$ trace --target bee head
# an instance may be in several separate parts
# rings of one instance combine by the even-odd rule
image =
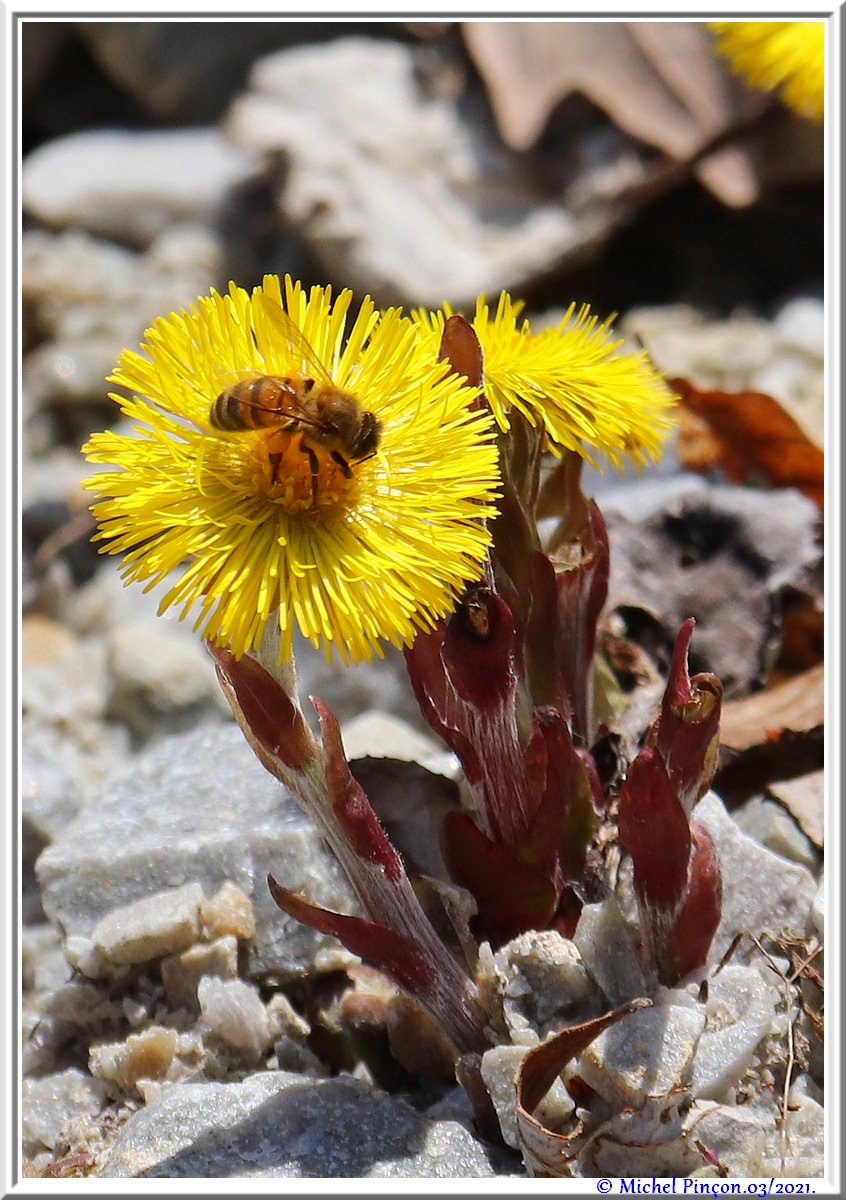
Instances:
[[[372,412],[365,411],[362,415],[361,424],[353,445],[353,458],[358,461],[371,457],[376,453],[382,428],[381,423]]]

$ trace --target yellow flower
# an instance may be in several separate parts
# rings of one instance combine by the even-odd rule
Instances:
[[[734,69],[756,87],[770,91],[780,89],[784,102],[802,115],[821,122],[824,114],[824,21],[782,22],[710,22],[709,26],[718,36],[717,47],[729,60]]]
[[[329,288],[304,289],[286,277],[284,306],[278,277],[267,277],[251,294],[231,284],[228,295],[212,293],[189,308],[156,320],[139,352],[125,351],[109,381],[131,392],[132,399],[111,396],[135,423],[131,432],[98,432],[83,449],[91,462],[116,468],[93,475],[84,485],[100,497],[93,506],[106,552],[124,555],[123,578],[156,584],[191,559],[160,603],[160,612],[174,605],[197,612],[195,627],[239,656],[259,647],[269,621],[279,628],[279,661],[290,656],[293,629],[348,663],[381,654],[380,638],[400,646],[452,609],[463,582],[478,577],[490,540],[483,518],[490,517],[499,474],[491,418],[468,408],[475,394],[419,342],[409,321],[396,310],[377,311],[366,297],[344,343],[351,293],[344,290],[333,303]],[[306,407],[299,423],[228,429],[211,420],[216,398],[243,380],[269,376],[294,382]],[[355,396],[354,411],[381,431],[355,451],[328,434],[322,409],[319,428],[304,423],[340,389]],[[258,410],[235,404],[236,419],[258,425]],[[298,396],[286,396],[287,413]],[[232,405],[222,424],[231,425]]]
[[[532,334],[528,320],[517,323],[523,306],[502,292],[493,316],[484,297],[478,299],[472,324],[484,352],[485,394],[499,428],[508,431],[510,409],[520,411],[532,425],[542,422],[552,451],[575,450],[595,466],[594,449],[620,467],[625,453],[639,465],[660,455],[665,435],[670,427],[674,396],[643,352],[619,353],[621,341],[610,338],[610,320],[600,323],[586,305],[578,309],[572,304],[558,325]],[[449,307],[442,313],[415,312],[412,317],[433,345],[437,345]]]

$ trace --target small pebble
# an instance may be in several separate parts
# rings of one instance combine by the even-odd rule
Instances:
[[[248,940],[254,937],[256,928],[252,902],[242,889],[227,880],[211,898],[203,901],[200,907],[200,918],[205,931],[213,938],[220,938],[229,935],[241,940]]]
[[[199,937],[199,907],[202,900],[202,886],[198,883],[191,883],[170,891],[163,891],[111,912],[96,924],[90,937],[98,950],[114,964],[133,964],[144,963],[186,949]]]
[[[168,1000],[174,1008],[196,1009],[199,1003],[197,993],[199,982],[205,976],[212,976],[223,979],[236,979],[238,972],[238,948],[236,938],[230,934],[223,936],[208,944],[197,944],[179,954],[169,956],[163,959],[161,965],[162,980]]]
[[[255,989],[241,980],[221,980],[207,975],[200,982],[197,993],[204,1022],[212,1032],[234,1048],[250,1051],[257,1056],[270,1048],[272,1036],[267,1012]]]
[[[89,1058],[89,1067],[92,1073],[102,1080],[115,1083],[125,1091],[138,1091],[139,1080],[162,1080],[170,1069],[179,1048],[179,1036],[175,1030],[159,1026],[151,1026],[141,1033],[129,1036],[124,1042],[101,1044],[92,1048]]]

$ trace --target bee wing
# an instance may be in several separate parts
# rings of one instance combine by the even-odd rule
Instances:
[[[332,383],[330,374],[305,336],[289,315],[275,299],[265,293],[260,293],[260,301],[266,315],[286,341],[293,354],[301,358],[315,377],[326,383]]]

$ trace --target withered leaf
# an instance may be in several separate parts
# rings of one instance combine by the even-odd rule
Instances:
[[[822,769],[824,760],[824,730],[819,724],[808,731],[798,732],[787,730],[772,735],[772,740],[751,746],[747,750],[723,752],[721,764],[712,783],[714,790],[727,804],[734,805],[759,794],[775,781],[789,780]]]
[[[723,704],[720,735],[721,745],[734,750],[743,750],[766,743],[783,730],[798,732],[808,731],[822,725],[824,720],[823,663],[775,686],[742,699]]]
[[[669,385],[680,397],[684,406],[707,424],[720,449],[719,464],[730,482],[741,483],[755,476],[762,477],[773,488],[796,488],[822,509],[824,497],[824,452],[811,441],[798,424],[772,396],[752,391],[735,393],[701,390],[684,378],[668,380]],[[702,440],[698,432],[690,449],[681,437],[678,452],[683,464],[693,470],[702,469]]]
[[[516,1076],[517,1121],[522,1151],[528,1168],[534,1177],[561,1177],[567,1175],[566,1162],[572,1157],[574,1136],[555,1133],[545,1127],[533,1114],[554,1081],[570,1060],[582,1052],[601,1032],[632,1012],[651,1005],[651,1001],[645,998],[635,999],[604,1015],[581,1024],[567,1027],[528,1052],[521,1063]]]
[[[604,111],[622,131],[658,149],[675,161],[686,162],[722,134],[743,121],[761,104],[742,91],[713,48],[713,41],[704,24],[690,22],[473,22],[462,25],[464,39],[488,90],[494,114],[504,141],[515,150],[526,150],[537,141],[554,107],[572,93],[579,92]],[[746,149],[725,146],[705,156],[695,167],[700,180],[725,203],[740,206],[754,201],[758,189],[751,160]]]
[[[818,848],[822,848],[824,833],[824,770],[819,770],[792,780],[773,783],[767,789],[770,794],[787,808],[805,833]]]

